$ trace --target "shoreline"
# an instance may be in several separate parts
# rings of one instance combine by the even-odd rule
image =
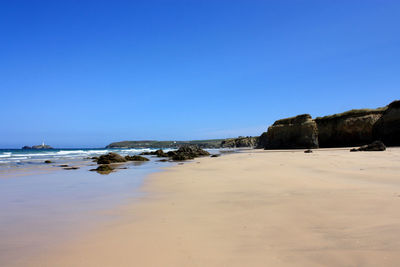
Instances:
[[[303,150],[279,151],[250,150],[242,153],[236,153],[217,158],[199,158],[190,163],[169,167],[161,172],[149,175],[140,188],[144,195],[135,202],[113,210],[121,219],[78,240],[60,247],[25,264],[24,266],[223,266],[395,266],[400,260],[400,243],[396,238],[400,233],[400,179],[398,180],[400,148],[390,148],[384,152],[363,152],[351,153],[347,150],[316,150],[310,154],[304,154]]]
[[[21,169],[10,174],[1,173],[0,184],[0,266],[29,266],[31,259],[53,248],[73,240],[115,221],[118,216],[112,212],[118,207],[134,201],[141,196],[139,189],[148,174],[160,171],[164,167],[172,164],[153,160],[145,163],[128,162],[123,165],[129,169],[122,169],[107,175],[99,174],[95,172],[89,171],[91,162],[83,162],[78,170],[65,170],[61,168],[48,166],[43,163],[43,169],[36,166],[32,169]]]

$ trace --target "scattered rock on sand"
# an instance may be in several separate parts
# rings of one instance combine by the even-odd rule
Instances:
[[[219,157],[221,155],[219,154],[215,154],[211,155],[211,157]]]
[[[123,157],[120,155],[116,153],[110,152],[110,153],[103,155],[100,156],[97,161],[98,164],[106,164],[122,162],[126,162],[127,160]]]
[[[45,160],[44,163],[48,164],[53,163],[51,160]]]
[[[354,148],[350,150],[351,152],[364,151],[385,151],[386,149],[386,147],[383,142],[379,141],[374,141],[373,143],[359,147],[360,148]]]
[[[74,170],[79,169],[79,167],[73,166],[69,167],[65,167],[62,169],[67,170]]]
[[[149,159],[145,157],[139,155],[135,155],[131,156],[127,155],[129,156],[125,156],[125,159],[128,161],[149,161]]]
[[[138,155],[154,155],[154,152],[150,152],[146,151],[147,152],[143,152]]]
[[[304,153],[312,153],[314,152],[310,149],[306,150],[305,149]]]
[[[99,166],[95,169],[91,169],[90,171],[96,171],[100,173],[107,173],[107,174],[114,170],[114,168],[106,164],[104,164]]]
[[[148,152],[143,152],[139,155],[155,155],[159,157],[168,157],[168,154],[163,151],[162,149],[157,149],[159,150]]]
[[[160,149],[156,151],[155,150],[155,155],[157,155],[157,157],[168,157],[168,154],[166,153],[161,149]]]

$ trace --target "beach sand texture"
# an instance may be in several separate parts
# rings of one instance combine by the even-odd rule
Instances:
[[[348,149],[320,149],[306,155],[303,150],[281,151],[251,150],[215,158],[201,158],[150,176],[141,190],[146,193],[140,200],[112,212],[119,219],[80,238],[75,241],[53,249],[47,254],[26,262],[21,262],[21,266],[133,266],[147,267],[212,266],[400,266],[400,148],[390,148],[384,152],[362,152],[350,153]]]

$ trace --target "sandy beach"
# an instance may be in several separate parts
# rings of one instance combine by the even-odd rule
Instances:
[[[80,236],[70,243],[55,247],[46,254],[29,261],[21,261],[20,266],[220,266],[397,266],[400,261],[400,192],[400,148],[390,148],[384,152],[361,152],[351,153],[346,149],[320,149],[306,155],[302,150],[280,151],[251,150],[215,158],[200,158],[184,164],[168,168],[163,172],[150,175],[141,190],[145,195],[133,203],[109,212],[120,219]]]

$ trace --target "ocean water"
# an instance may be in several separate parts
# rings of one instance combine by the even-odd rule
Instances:
[[[21,260],[26,260],[32,257],[45,254],[53,247],[90,232],[95,227],[105,227],[119,216],[118,207],[137,201],[144,193],[139,190],[143,182],[149,174],[160,171],[164,167],[176,165],[176,162],[159,162],[160,158],[153,156],[146,156],[151,160],[146,162],[127,162],[121,165],[121,169],[106,175],[88,171],[98,165],[89,158],[110,152],[115,152],[122,155],[132,155],[156,149],[143,148],[145,149],[63,149],[41,150],[0,150],[0,266],[25,266],[17,263]],[[63,163],[81,167],[76,170],[65,170],[58,165]],[[44,160],[51,160],[55,164],[45,164]],[[212,153],[218,153],[219,149],[207,150]]]
[[[39,149],[38,150],[32,149],[27,150],[21,149],[0,149],[0,168],[14,167],[30,165],[41,164],[46,160],[50,160],[55,162],[64,163],[62,162],[81,160],[91,157],[97,156],[111,152],[115,152],[124,156],[127,155],[134,155],[139,154],[146,151],[153,151],[157,149],[142,148],[144,149],[107,149],[103,148],[97,149]]]
[[[163,168],[176,164],[172,162],[159,162],[159,158],[152,156],[146,156],[151,160],[147,162],[128,162],[122,165],[123,168],[106,175],[88,170],[95,168],[97,164],[85,158],[102,154],[113,151],[123,155],[140,153],[151,149],[136,150],[132,149],[70,149],[58,150],[4,150],[0,152],[3,171],[0,171],[0,266],[25,266],[18,261],[45,254],[53,247],[90,232],[95,227],[103,227],[119,216],[118,207],[131,202],[143,195],[139,189],[146,176]],[[76,170],[65,170],[57,166],[61,161],[81,167]],[[44,164],[46,159],[53,160],[57,164]],[[47,168],[45,172],[37,172],[43,168]],[[14,175],[13,169],[17,169],[18,175]]]

